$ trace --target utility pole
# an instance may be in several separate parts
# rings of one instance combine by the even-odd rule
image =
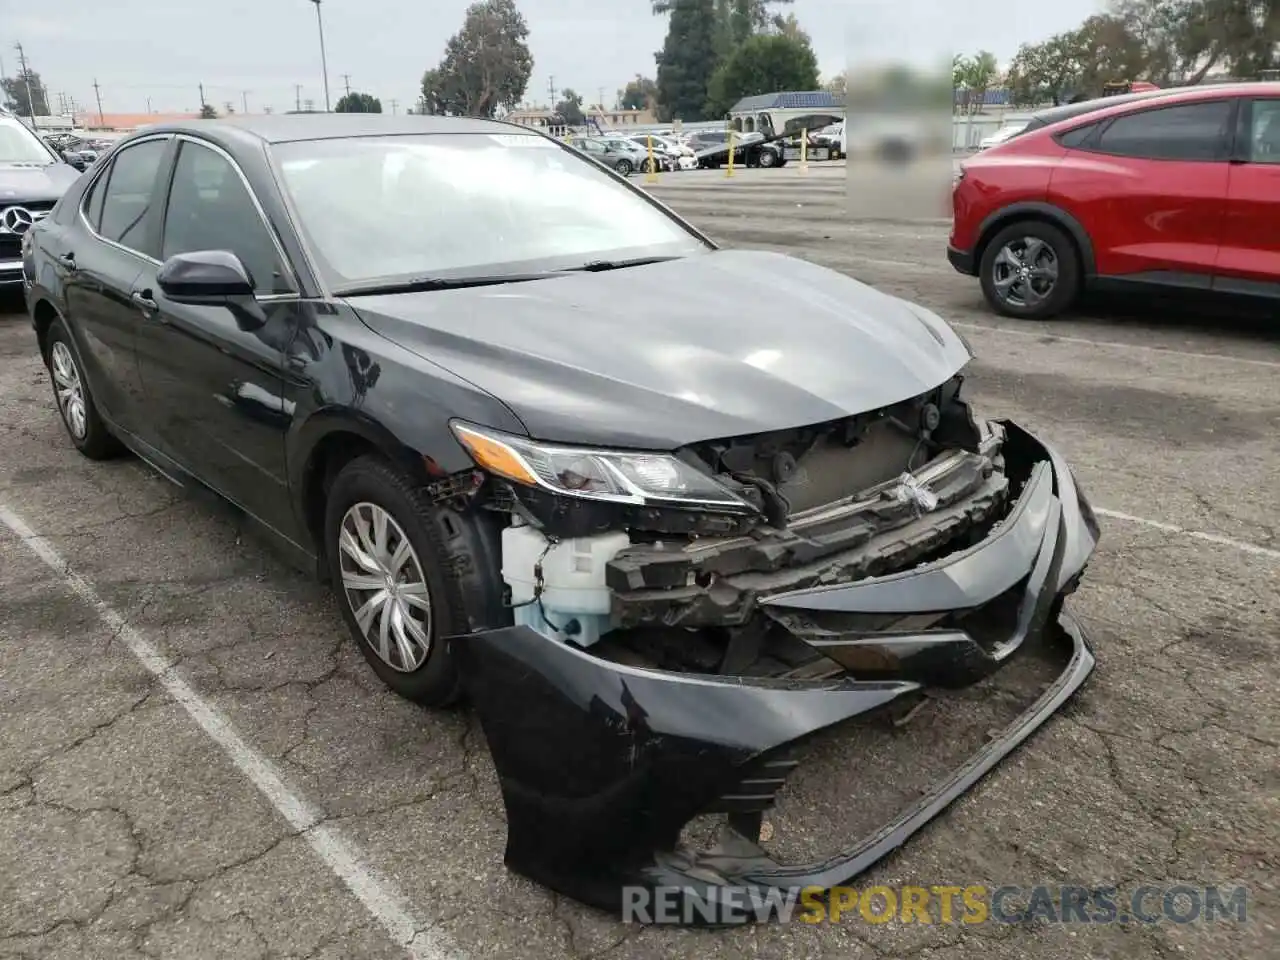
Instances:
[[[206,104],[203,85],[201,82],[199,85],[199,94],[202,111]]]
[[[229,101],[225,101],[224,106],[227,114],[230,114],[234,112],[234,106],[233,102]]]
[[[147,105],[146,110],[148,115],[152,114],[151,98],[148,96],[146,99],[146,103]]]
[[[349,96],[351,92],[350,81],[350,74],[342,74],[344,81],[346,94]]]
[[[604,100],[604,87],[598,87],[598,98],[597,105],[602,112],[605,109]]]
[[[35,104],[31,89],[30,76],[25,59],[24,51],[21,43],[16,43],[15,47],[19,56],[20,68],[28,98],[29,116],[32,122],[32,128],[35,129]]]
[[[310,0],[315,4],[317,16],[324,83],[326,112],[331,112],[328,77],[327,70],[327,61],[325,50],[322,18],[321,11],[321,0]]]
[[[305,107],[305,111],[308,113],[314,113],[314,102],[311,98],[304,101]]]
[[[99,85],[95,77],[94,85],[95,93],[98,109],[99,125],[105,125],[104,122]]]
[[[242,91],[242,100],[243,112],[248,115],[247,97],[248,91]]]
[[[398,100],[391,98],[390,103],[393,116],[397,113]]]
[[[301,112],[301,85],[295,85],[295,108],[297,112]]]

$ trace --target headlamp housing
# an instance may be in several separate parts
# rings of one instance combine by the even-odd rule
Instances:
[[[668,453],[571,447],[540,442],[457,421],[450,424],[455,436],[481,469],[517,484],[534,487],[562,496],[636,506],[648,506],[747,514],[757,513],[758,509],[703,472]]]

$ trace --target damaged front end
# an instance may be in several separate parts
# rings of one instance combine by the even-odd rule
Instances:
[[[959,397],[959,377],[926,394],[871,414],[793,431],[696,445],[669,457],[553,450],[480,432],[458,435],[491,478],[484,504],[514,518],[503,536],[503,574],[511,588],[515,625],[451,640],[500,777],[508,819],[507,865],[564,894],[606,909],[622,909],[625,890],[661,891],[700,905],[693,918],[726,922],[759,916],[741,903],[744,888],[756,903],[845,882],[900,845],[1025,739],[1083,683],[1094,663],[1086,637],[1062,608],[1097,545],[1097,522],[1060,456],[1014,423],[979,421]],[[803,741],[846,720],[905,709],[933,689],[968,688],[1032,646],[1060,654],[1056,677],[1024,712],[881,829],[816,861],[782,864],[761,845],[760,824],[796,765]],[[720,839],[703,850],[680,842],[688,822],[709,812],[726,815]]]

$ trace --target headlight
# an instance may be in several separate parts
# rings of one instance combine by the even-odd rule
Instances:
[[[635,505],[661,505],[691,508],[710,508],[728,512],[755,513],[755,508],[703,473],[668,454],[576,448],[547,444],[455,422],[451,429],[479,467],[515,483],[537,487],[561,495]]]

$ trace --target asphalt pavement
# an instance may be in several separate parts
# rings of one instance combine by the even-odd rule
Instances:
[[[1275,957],[1280,850],[1280,539],[1280,399],[1280,332],[1266,316],[1209,306],[1093,302],[1055,323],[1027,324],[993,317],[973,280],[955,274],[943,257],[947,228],[941,221],[850,221],[842,164],[670,174],[648,188],[723,244],[790,252],[924,304],[954,322],[976,351],[970,386],[984,411],[1016,419],[1060,447],[1102,516],[1102,545],[1070,607],[1095,639],[1100,666],[1083,692],[1004,765],[859,884],[1247,885],[1249,917],[1244,924],[871,924],[861,920],[703,932],[625,925],[506,872],[502,803],[479,727],[467,712],[426,713],[383,691],[350,641],[326,592],[283,565],[230,515],[191,501],[134,459],[95,465],[77,455],[63,435],[30,327],[11,300],[0,324],[0,957],[151,958],[780,958],[1073,958]],[[770,826],[782,847],[805,848],[865,810],[919,788],[924,754],[956,760],[958,739],[979,734],[993,703],[1014,692],[1000,687],[987,696],[943,701],[857,758],[835,753],[784,793]]]

